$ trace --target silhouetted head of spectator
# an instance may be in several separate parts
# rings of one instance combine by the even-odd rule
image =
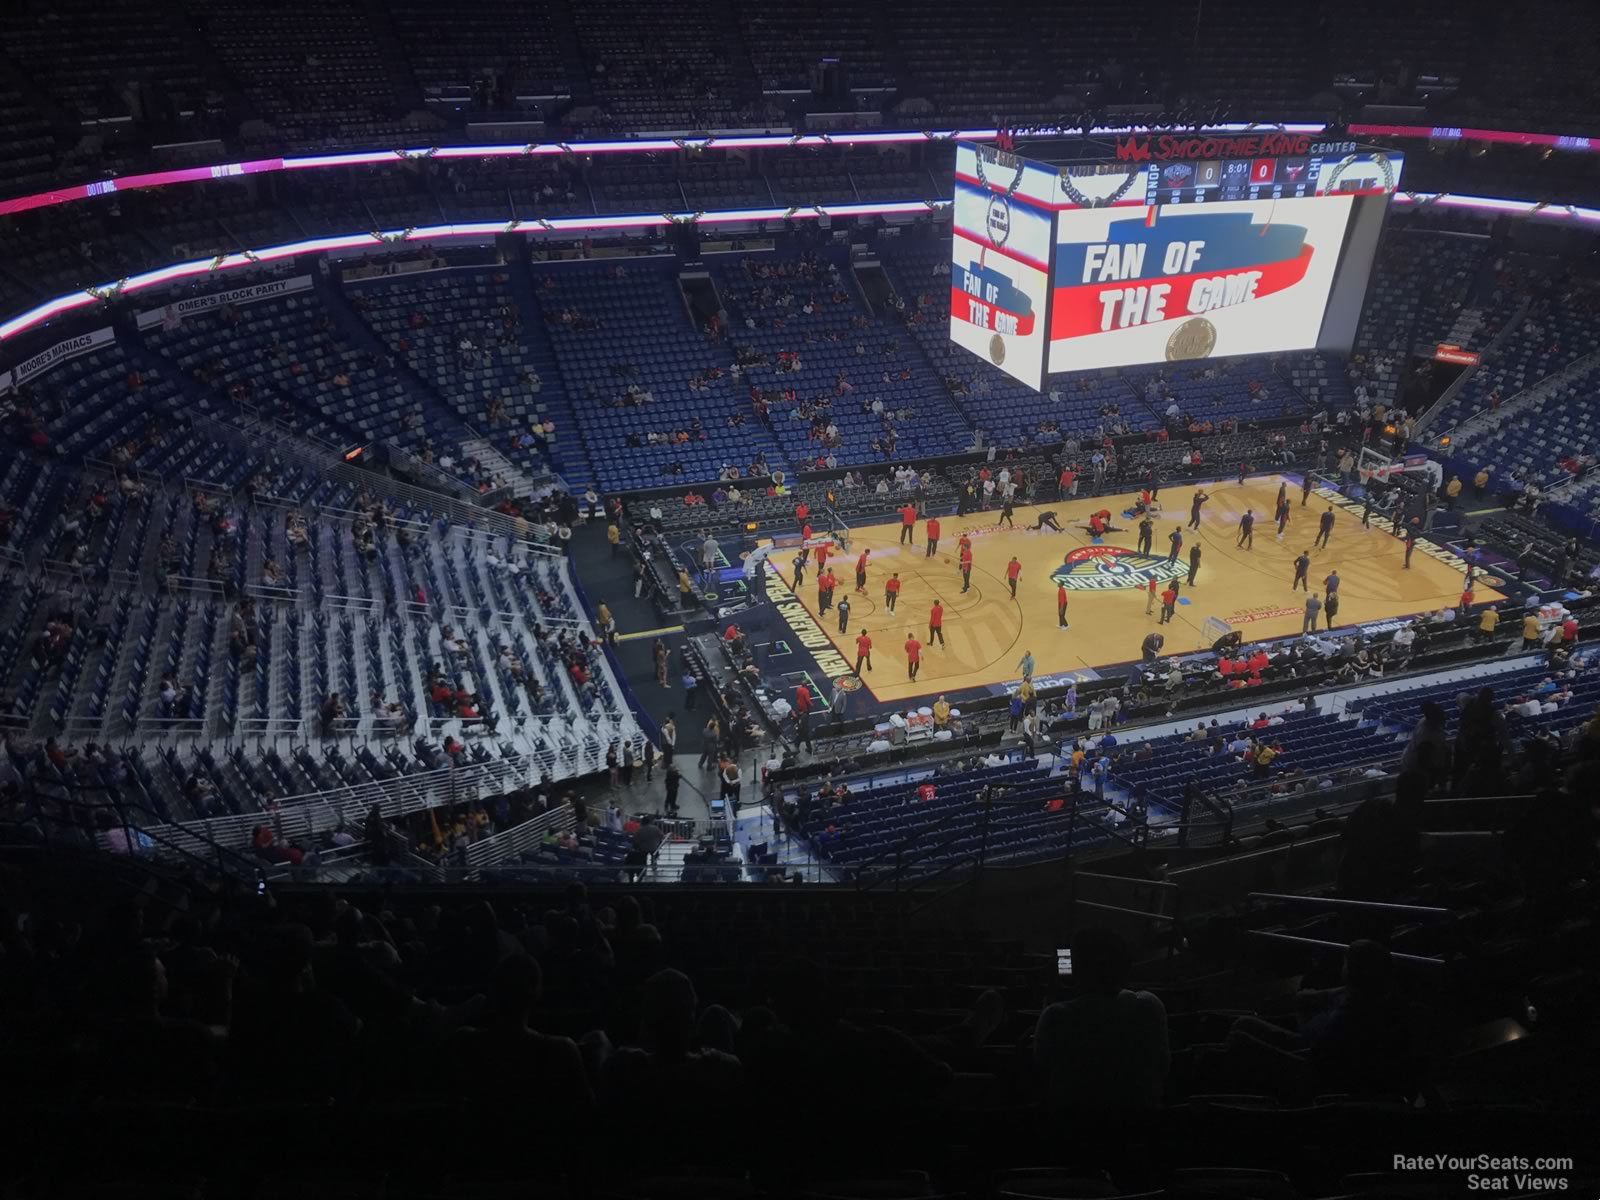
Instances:
[[[113,973],[114,995],[110,1000],[116,1015],[131,1020],[142,1019],[155,1020],[167,997],[168,981],[164,965],[153,950],[141,945],[123,954],[118,970]]]
[[[537,961],[525,954],[505,957],[496,968],[490,984],[490,997],[499,1021],[504,1024],[520,1027],[526,1027],[542,993],[542,971]]]
[[[1114,995],[1125,987],[1131,970],[1131,955],[1124,940],[1111,930],[1088,928],[1075,935],[1073,943],[1073,961],[1074,979],[1080,991],[1097,994]]]
[[[640,1036],[645,1048],[659,1055],[675,1056],[685,1054],[694,1047],[698,998],[692,983],[681,971],[668,969],[656,973],[646,981],[641,1009]]]
[[[639,929],[643,923],[642,910],[637,899],[631,895],[623,895],[614,904],[615,928],[620,933],[628,933]]]
[[[289,992],[311,991],[314,987],[312,968],[313,938],[310,928],[302,924],[289,924],[274,930],[267,940],[261,962],[263,976],[271,985]]]

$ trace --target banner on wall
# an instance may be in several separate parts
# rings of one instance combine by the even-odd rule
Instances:
[[[141,331],[160,324],[170,329],[176,326],[184,317],[228,305],[251,304],[284,295],[311,290],[312,280],[308,274],[284,279],[273,280],[232,290],[185,298],[156,309],[145,310],[138,315],[137,326]]]
[[[105,327],[63,341],[32,357],[0,376],[0,392],[23,384],[63,362],[114,341],[113,328]]]

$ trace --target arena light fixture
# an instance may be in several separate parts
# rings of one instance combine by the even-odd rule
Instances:
[[[133,190],[233,178],[252,174],[369,165],[394,165],[422,159],[479,159],[663,153],[690,147],[700,149],[819,148],[829,146],[909,145],[938,141],[994,141],[1002,131],[996,128],[889,131],[848,131],[799,134],[742,134],[563,142],[411,147],[264,158],[127,175],[0,200],[0,216]],[[1356,123],[1347,127],[1350,135],[1473,141],[1544,146],[1571,152],[1600,152],[1600,138],[1554,133]],[[1161,127],[1140,124],[1094,126],[1090,128],[1029,127],[1029,136],[1100,136],[1152,132]],[[1205,129],[1222,133],[1239,133],[1268,128],[1293,133],[1319,133],[1325,126],[1321,123],[1226,122],[1206,124]]]
[[[182,279],[327,251],[374,247],[390,241],[400,245],[469,237],[484,238],[506,233],[572,235],[631,229],[664,228],[676,221],[708,225],[863,216],[924,215],[949,209],[950,200],[914,200],[666,214],[662,213],[471,222],[315,238],[165,266],[122,279],[75,290],[23,311],[0,324],[0,343],[75,309],[102,301],[104,293],[125,295]],[[1539,202],[1433,193],[1396,193],[1394,204],[1427,204],[1600,224],[1600,209],[1571,206],[1546,206]]]
[[[937,140],[993,141],[1000,133],[999,129],[962,129],[894,131],[843,131],[836,133],[735,135],[720,136],[713,134],[674,138],[615,139],[590,141],[411,147],[267,158],[136,174],[59,188],[0,201],[0,216],[133,190],[238,177],[250,174],[370,165],[395,165],[422,159],[470,159],[552,157],[575,155],[663,153],[686,148],[738,149],[913,144]],[[1241,132],[1267,127],[1298,133],[1316,133],[1324,127],[1318,123],[1265,124],[1236,122],[1207,125],[1216,132]],[[1036,136],[1151,132],[1147,125],[1095,127],[1087,131],[1060,127],[1033,129]]]

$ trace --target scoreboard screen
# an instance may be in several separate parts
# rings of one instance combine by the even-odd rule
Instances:
[[[1297,153],[1205,154],[1272,143],[1272,139],[1215,138],[1176,143],[1200,154],[1148,162],[1119,152],[1119,160],[1056,167],[968,144],[958,147],[951,271],[951,339],[1037,390],[1045,373],[1185,359],[1313,349],[1350,349],[1382,222],[1402,164],[1399,156],[1341,144],[1293,146]]]

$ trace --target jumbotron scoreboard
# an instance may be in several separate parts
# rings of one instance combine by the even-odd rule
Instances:
[[[1311,349],[1350,350],[1387,208],[1404,164],[1396,152],[1296,135],[1264,133],[1256,135],[1148,135],[1104,144],[1102,156],[1059,161],[1017,155],[984,144],[962,143],[957,150],[951,268],[951,340],[1037,390],[1047,373],[1169,361]]]

